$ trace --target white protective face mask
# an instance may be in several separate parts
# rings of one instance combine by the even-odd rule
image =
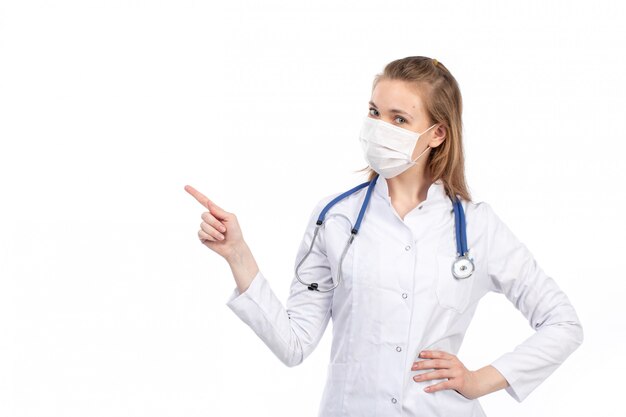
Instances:
[[[410,160],[418,138],[437,124],[433,125],[421,133],[414,132],[397,126],[379,119],[376,119],[366,116],[360,133],[360,141],[363,151],[364,156],[370,167],[376,171],[381,176],[385,178],[391,178],[396,176],[403,172],[415,164],[418,159],[430,148],[428,147],[414,160]]]

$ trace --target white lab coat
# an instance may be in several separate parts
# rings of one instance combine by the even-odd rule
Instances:
[[[427,394],[422,388],[444,380],[414,382],[413,375],[429,371],[411,371],[412,364],[423,349],[443,350],[456,355],[481,297],[490,291],[503,293],[526,318],[536,332],[513,350],[502,355],[491,363],[509,382],[508,393],[520,403],[582,343],[583,331],[575,310],[554,280],[541,269],[527,248],[500,219],[486,202],[462,202],[466,219],[468,248],[477,268],[469,279],[456,280],[450,271],[456,256],[453,205],[439,180],[428,189],[427,199],[401,219],[391,204],[386,180],[381,176],[377,181],[359,231],[345,257],[341,284],[332,292],[310,291],[293,276],[285,309],[260,270],[243,294],[235,287],[226,305],[251,328],[284,364],[291,367],[299,364],[316,348],[332,316],[333,337],[326,383],[319,409],[319,417],[360,416],[451,416],[478,417],[486,416],[478,400],[471,400],[450,389]],[[366,193],[365,187],[334,205],[327,214],[311,253],[300,268],[300,277],[306,282],[319,282],[319,288],[329,288],[337,277],[339,260]],[[310,246],[317,217],[324,206],[341,192],[321,198],[311,213],[294,265],[300,261]]]

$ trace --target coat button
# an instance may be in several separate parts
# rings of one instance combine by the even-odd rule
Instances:
[[[403,292],[402,297],[406,299],[408,295],[406,294],[408,293],[404,293]]]
[[[406,251],[409,251],[411,248],[410,244],[409,246],[408,244],[405,248]]]
[[[396,402],[397,404],[397,401],[394,397],[393,399],[392,397],[391,402],[395,404]]]
[[[399,353],[401,350],[402,350],[400,346],[397,346],[396,349]]]

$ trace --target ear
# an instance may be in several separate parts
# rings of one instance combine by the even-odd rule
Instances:
[[[444,124],[440,124],[439,126],[434,129],[434,132],[432,137],[428,145],[432,148],[438,147],[447,137],[447,129],[445,125]]]

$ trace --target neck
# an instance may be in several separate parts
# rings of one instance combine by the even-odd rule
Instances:
[[[428,190],[432,182],[431,177],[421,164],[419,164],[392,178],[386,179],[390,197],[392,201],[400,201],[413,204],[419,204],[426,199]]]

